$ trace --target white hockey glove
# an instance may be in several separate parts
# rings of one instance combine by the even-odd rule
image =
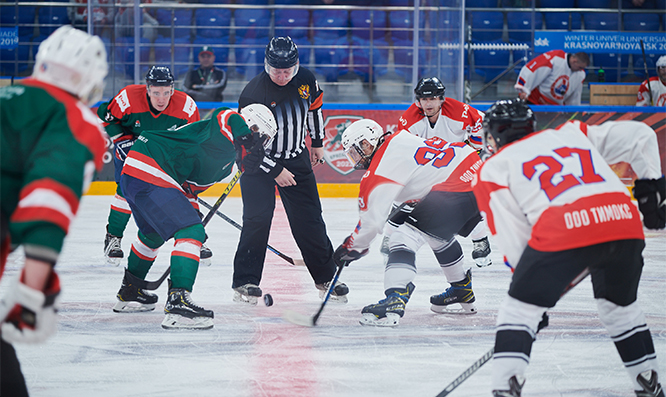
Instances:
[[[7,294],[0,299],[0,321],[2,339],[9,343],[41,343],[56,332],[57,327],[56,300],[60,292],[60,285],[58,275],[53,271],[48,281],[44,292],[30,288],[18,279],[12,282]]]

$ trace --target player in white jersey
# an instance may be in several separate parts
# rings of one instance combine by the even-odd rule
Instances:
[[[630,163],[640,179],[636,181],[634,192],[647,227],[663,228],[666,216],[664,178],[660,170],[656,136],[651,129],[639,128],[637,122],[611,122],[592,127],[578,121],[568,122],[557,128],[536,132],[534,113],[521,99],[497,102],[487,111],[484,123],[484,141],[492,155],[483,165],[473,184],[479,207],[486,214],[490,230],[504,251],[507,262],[515,271],[506,297],[498,314],[492,374],[493,396],[520,396],[533,342],[540,326],[547,325],[546,310],[552,307],[579,276],[590,273],[599,316],[614,343],[630,377],[637,396],[664,396],[657,378],[657,363],[651,335],[642,312],[636,302],[637,290],[643,264],[642,251],[645,245],[640,215],[626,188],[606,162],[622,160]]]
[[[400,128],[407,129],[410,133],[426,139],[438,136],[448,142],[465,142],[478,151],[482,148],[482,133],[483,113],[465,103],[460,102],[452,98],[445,98],[445,87],[438,77],[421,78],[414,90],[415,101],[402,115],[399,120]],[[490,256],[491,250],[485,222],[481,221],[469,235],[473,242],[474,249],[471,255],[477,266],[484,267],[492,264]],[[386,246],[389,236],[392,231],[392,226],[390,222],[385,229],[385,236],[382,246],[383,252],[386,252]]]
[[[343,133],[342,144],[349,159],[356,168],[364,168],[368,170],[361,180],[359,198],[360,219],[355,229],[333,253],[337,265],[342,266],[365,255],[373,239],[381,233],[393,202],[405,203],[401,210],[392,212],[391,219],[399,227],[390,236],[388,260],[384,275],[385,299],[363,308],[361,325],[396,326],[415,287],[412,282],[416,275],[415,256],[419,248],[426,243],[431,247],[451,287],[441,294],[430,297],[434,312],[469,314],[476,313],[470,273],[463,270],[463,250],[454,235],[467,236],[481,218],[471,187],[471,180],[482,163],[474,149],[461,142],[447,142],[438,137],[427,139],[416,137],[404,129],[386,137],[380,125],[366,118],[352,124]],[[455,304],[460,304],[463,309],[451,309]]]
[[[580,105],[583,86],[583,82],[586,76],[585,69],[589,64],[589,56],[583,52],[568,54],[561,50],[553,50],[540,55],[523,66],[519,74],[517,82],[514,87],[518,90],[520,98],[526,99],[528,103],[540,105]]]
[[[666,55],[659,57],[656,63],[656,68],[658,76],[654,76],[643,82],[639,88],[637,95],[637,101],[636,106],[666,106]]]

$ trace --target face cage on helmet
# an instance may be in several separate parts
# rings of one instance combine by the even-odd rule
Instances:
[[[357,144],[352,144],[348,150],[345,150],[345,154],[350,162],[352,163],[354,169],[368,169],[373,155],[368,156],[364,152]]]
[[[277,70],[280,68],[271,67],[265,59],[265,70],[268,75],[271,76],[271,71],[273,70]],[[298,61],[294,66],[290,67],[294,69],[290,79],[294,78],[298,72],[300,64]],[[289,68],[284,68],[287,69]]]

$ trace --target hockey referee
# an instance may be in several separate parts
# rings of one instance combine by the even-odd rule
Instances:
[[[233,277],[234,301],[255,304],[262,294],[260,284],[275,205],[275,184],[278,190],[288,218],[292,234],[301,252],[304,261],[322,297],[328,290],[336,269],[332,259],[333,249],[327,234],[312,166],[324,161],[323,139],[325,134],[321,107],[323,94],[312,72],[299,66],[299,55],[297,47],[290,37],[273,37],[265,49],[265,70],[251,80],[240,94],[239,109],[254,103],[265,104],[275,115],[278,126],[278,132],[266,150],[266,155],[258,173],[242,175],[240,179],[243,205],[243,227],[235,256]],[[331,294],[330,300],[346,303],[348,290],[346,284],[338,283]],[[311,153],[305,143],[306,133],[310,134],[312,142]]]

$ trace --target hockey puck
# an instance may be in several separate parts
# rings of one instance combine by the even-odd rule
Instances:
[[[266,306],[272,306],[273,304],[273,299],[271,295],[269,294],[265,294],[263,298]]]

